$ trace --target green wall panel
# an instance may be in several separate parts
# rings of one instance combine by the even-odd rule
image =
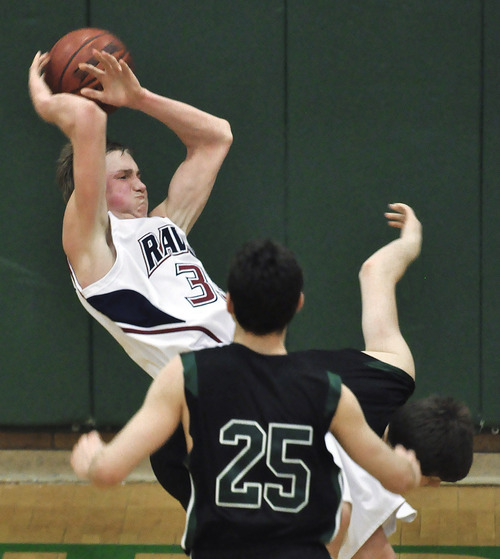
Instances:
[[[108,28],[124,40],[134,56],[137,75],[145,87],[229,119],[235,140],[204,212],[189,238],[211,275],[224,288],[229,257],[247,238],[271,236],[286,242],[296,251],[306,271],[306,306],[289,329],[289,348],[361,346],[358,270],[365,257],[397,234],[386,227],[383,215],[387,202],[402,201],[413,205],[424,226],[424,251],[398,287],[401,326],[416,356],[418,395],[444,391],[467,401],[478,420],[500,424],[497,401],[500,385],[496,324],[500,311],[497,283],[498,249],[500,114],[498,77],[500,8],[495,0],[370,0],[301,2],[297,0],[142,0],[33,1],[4,3],[0,42],[10,58],[4,69],[0,108],[2,143],[1,163],[4,179],[1,232],[5,241],[0,253],[0,315],[2,363],[0,425],[61,425],[94,422],[101,426],[122,424],[142,401],[150,380],[99,325],[88,317],[73,292],[61,246],[62,202],[54,180],[54,163],[64,139],[58,130],[40,121],[31,107],[27,90],[27,71],[36,49],[47,50],[63,33],[87,25]],[[184,156],[184,148],[172,133],[146,116],[123,108],[109,117],[109,136],[132,146],[154,205],[164,197],[170,178]]]
[[[55,184],[54,162],[63,139],[58,131],[39,120],[30,103],[27,86],[28,68],[37,50],[47,50],[58,36],[67,29],[84,25],[85,2],[72,2],[70,10],[66,1],[46,0],[42,2],[34,1],[4,2],[0,24],[0,47],[8,56],[2,67],[2,87],[0,93],[0,109],[2,192],[0,232],[4,241],[0,250],[0,349],[2,356],[0,390],[0,425],[62,424],[83,421],[87,418],[89,405],[88,376],[88,321],[79,308],[74,296],[61,244],[62,200]]]
[[[480,358],[479,321],[480,282],[479,277],[479,134],[481,43],[481,15],[480,2],[382,1],[318,2],[288,2],[288,171],[290,179],[287,199],[289,244],[295,248],[306,268],[306,307],[291,330],[295,345],[329,347],[361,344],[359,293],[356,275],[364,258],[396,234],[387,229],[383,215],[387,202],[402,201],[413,205],[424,226],[423,254],[400,284],[398,291],[402,328],[414,352],[417,368],[417,393],[443,392],[464,398],[477,414],[480,402],[478,383]]]
[[[485,6],[484,28],[485,40],[484,80],[484,171],[482,189],[482,236],[483,246],[481,266],[482,292],[482,362],[483,368],[480,383],[483,399],[483,419],[488,426],[500,426],[500,358],[499,345],[500,291],[498,285],[500,270],[500,229],[499,225],[500,199],[499,177],[500,177],[500,46],[499,38],[500,20],[500,4],[495,1],[486,1]]]

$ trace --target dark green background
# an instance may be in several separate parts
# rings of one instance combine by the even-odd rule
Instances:
[[[362,346],[357,272],[365,257],[395,236],[382,217],[388,202],[401,201],[413,205],[424,226],[424,251],[398,287],[401,327],[413,350],[417,367],[417,395],[444,392],[467,401],[478,424],[500,425],[497,400],[500,389],[497,322],[500,315],[500,296],[496,283],[500,250],[500,4],[495,0],[308,0],[119,0],[25,0],[17,3],[1,0],[0,41],[3,57],[0,96],[2,203],[0,270],[0,424],[7,426],[79,425],[89,422],[101,427],[121,425],[141,402],[150,380],[99,325],[89,318],[73,292],[61,246],[62,201],[54,180],[54,163],[64,139],[59,131],[38,119],[31,106],[27,89],[27,71],[36,50],[47,50],[64,33],[84,25],[109,29],[123,39],[133,54],[137,76],[147,88],[187,102],[230,121],[235,139],[208,205],[189,240],[222,288],[230,255],[245,239],[270,235],[294,248],[306,271],[306,306],[289,329],[289,348]],[[169,179],[185,154],[183,147],[171,132],[146,116],[123,109],[109,117],[110,136],[133,146],[154,206],[164,196]]]

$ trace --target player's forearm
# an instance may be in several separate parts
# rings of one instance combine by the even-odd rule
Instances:
[[[160,121],[174,132],[188,149],[206,145],[223,145],[230,146],[232,142],[232,135],[230,125],[226,120],[216,117],[185,103],[164,97],[142,88],[141,93],[130,107],[139,110]]]
[[[414,454],[401,447],[397,451],[391,448],[375,436],[370,434],[369,441],[361,432],[360,439],[364,446],[362,453],[358,455],[359,449],[356,447],[350,457],[356,461],[369,473],[378,480],[389,491],[396,493],[404,493],[419,486],[421,475],[419,465],[414,456]]]
[[[133,468],[134,464],[127,456],[125,452],[120,448],[116,449],[114,442],[105,444],[97,432],[94,431],[90,433],[82,435],[73,449],[70,460],[73,468],[77,476],[81,479],[89,481],[95,485],[104,487],[116,484],[124,480]],[[129,450],[133,453],[133,448]]]
[[[105,137],[106,132],[107,118],[105,113],[93,102],[79,98],[76,95],[67,95],[58,99],[59,103],[52,103],[52,113],[48,115],[48,119],[52,122],[72,141],[73,145],[78,142],[92,142],[95,137],[100,134]]]
[[[387,461],[387,466],[384,466],[377,477],[385,488],[390,491],[398,494],[407,492],[419,486],[420,480],[420,476],[415,466],[406,459],[398,455],[391,451],[391,459]]]
[[[359,403],[354,395],[346,386],[342,385],[341,395],[336,412],[331,422],[330,430],[350,457],[375,478],[387,489],[396,493],[403,492],[418,486],[420,479],[420,467],[413,452],[400,448],[393,450],[383,442],[369,426],[366,421]]]

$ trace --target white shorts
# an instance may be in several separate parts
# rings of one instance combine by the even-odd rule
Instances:
[[[387,537],[396,531],[396,520],[411,522],[416,518],[417,513],[405,500],[402,496],[388,491],[381,485],[379,481],[369,474],[349,457],[330,432],[325,437],[326,446],[331,453],[335,462],[342,470],[344,485],[343,500],[352,503],[351,519],[345,539],[339,553],[338,559],[351,559],[378,527],[382,526]]]

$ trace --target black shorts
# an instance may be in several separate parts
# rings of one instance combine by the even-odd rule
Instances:
[[[187,450],[184,431],[181,423],[177,429],[167,442],[150,457],[151,466],[158,481],[169,494],[179,501],[186,511],[189,502],[191,493],[191,483],[189,473],[186,466]]]

